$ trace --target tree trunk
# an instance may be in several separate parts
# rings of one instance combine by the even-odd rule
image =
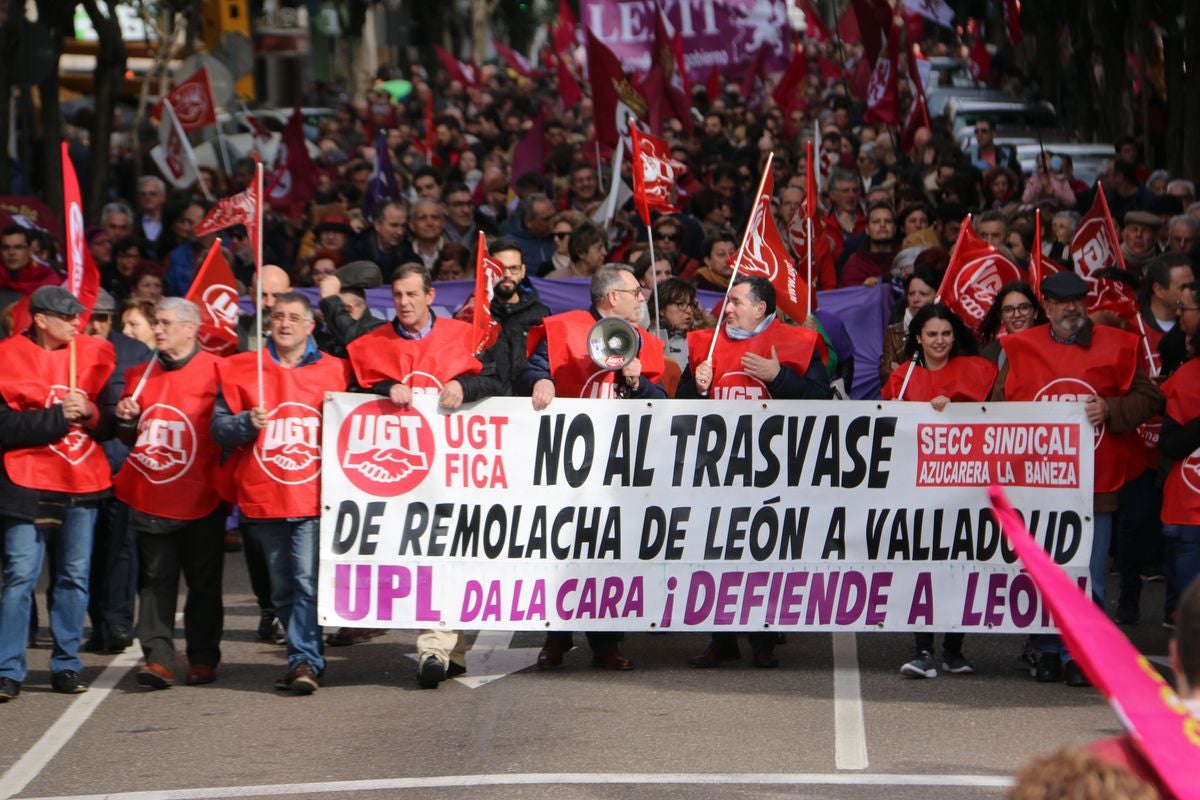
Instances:
[[[1200,67],[1200,10],[1195,2],[1188,0],[1184,2],[1184,51],[1185,64],[1191,68],[1190,80],[1184,81],[1184,89],[1178,98],[1172,97],[1168,99],[1172,102],[1181,101],[1185,107],[1185,118],[1184,129],[1194,136],[1194,132],[1200,129],[1200,82],[1195,76]],[[1181,147],[1182,157],[1182,173],[1184,177],[1195,182],[1200,180],[1200,154],[1192,141],[1188,141],[1187,146]]]
[[[0,70],[0,194],[12,194],[12,176],[11,163],[8,156],[10,145],[10,135],[13,105],[11,101],[14,85],[12,69]],[[5,53],[18,53],[19,27],[24,19],[24,3],[20,0],[8,0],[0,8],[3,19],[0,23],[0,47]]]
[[[49,34],[51,60],[55,66],[37,85],[41,107],[43,158],[44,169],[38,183],[30,183],[42,186],[42,198],[51,209],[58,210],[63,206],[61,149],[62,133],[62,119],[59,98],[59,75],[58,64],[61,58],[63,37],[72,29],[72,17],[74,2],[55,2],[51,0],[37,0],[38,24],[45,26]]]
[[[95,0],[83,0],[83,5],[97,33],[99,46],[94,76],[95,113],[91,135],[92,166],[89,187],[86,187],[84,206],[91,221],[99,222],[99,213],[104,204],[111,162],[110,154],[114,111],[123,84],[127,53],[116,13],[114,0],[107,0],[107,17],[102,13]]]

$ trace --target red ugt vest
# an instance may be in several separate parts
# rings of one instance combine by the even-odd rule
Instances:
[[[531,329],[527,342],[527,356],[533,353],[544,337],[546,342],[551,371],[556,387],[555,396],[570,398],[616,398],[616,381],[620,371],[603,370],[593,362],[588,352],[587,336],[596,321],[588,310],[573,310],[545,318],[542,324]],[[662,341],[647,331],[637,327],[642,342],[638,357],[642,363],[641,379],[656,383],[661,382],[665,367]]]
[[[74,424],[63,439],[46,446],[10,450],[4,454],[5,467],[11,480],[17,485],[27,488],[75,494],[99,492],[112,486],[111,470],[102,449],[81,425]],[[16,335],[0,343],[0,394],[10,408],[17,411],[43,409],[60,402],[68,391],[69,373],[69,346],[47,351],[23,335]],[[115,369],[114,348],[107,340],[78,334],[75,338],[77,385],[94,404]]]
[[[345,391],[350,379],[350,366],[345,360],[325,355],[314,363],[296,368],[284,368],[264,354],[264,407],[269,408],[268,423],[254,443],[241,446],[234,456],[233,481],[237,502],[247,517],[254,519],[275,519],[318,516],[320,490],[322,409],[325,393]],[[221,381],[223,397],[233,413],[237,414],[258,406],[257,353],[243,353],[225,359],[221,366]]]
[[[1000,338],[1010,365],[1005,387],[1006,399],[1014,401],[1054,401],[1085,402],[1089,396],[1113,397],[1127,394],[1136,372],[1138,339],[1136,335],[1109,326],[1093,325],[1091,346],[1068,345],[1053,341],[1047,324]],[[1094,429],[1095,455],[1094,491],[1101,494],[1116,491],[1125,481],[1128,460],[1141,445],[1136,432],[1115,434],[1105,426]]]
[[[997,375],[997,367],[985,357],[962,355],[951,358],[940,370],[932,371],[920,366],[912,366],[912,375],[902,399],[906,401],[931,401],[934,397],[944,396],[955,402],[981,402],[986,400],[990,394]],[[897,399],[909,368],[909,364],[902,364],[892,372],[881,393],[883,400]]]
[[[771,348],[775,347],[780,363],[802,376],[807,372],[820,336],[810,329],[792,326],[775,321],[764,330],[747,340],[734,340],[728,337],[725,326],[720,327],[720,335],[713,353],[713,381],[709,395],[714,399],[773,399],[765,383],[743,370],[742,357],[749,352],[770,359]],[[706,359],[715,329],[691,331],[687,336],[688,344],[689,367],[694,375],[697,366]]]
[[[1161,519],[1163,523],[1182,525],[1200,525],[1200,448],[1185,459],[1173,465],[1165,481]],[[1200,416],[1200,358],[1193,358],[1180,367],[1162,386],[1166,399],[1166,415],[1180,424],[1185,424]]]
[[[358,383],[366,389],[386,380],[395,380],[407,386],[415,393],[440,393],[446,383],[460,376],[478,374],[482,369],[482,363],[472,355],[474,344],[474,329],[470,324],[450,318],[436,316],[430,333],[422,339],[411,340],[400,337],[391,324],[382,325],[352,341],[346,348]]]
[[[220,502],[217,479],[221,450],[211,439],[210,425],[219,384],[218,372],[221,359],[201,350],[181,369],[166,372],[155,359],[127,370],[125,396],[131,396],[146,369],[153,368],[138,401],[142,410],[137,429],[137,438],[124,467],[119,472],[115,485],[117,498],[144,514],[178,520],[198,519],[214,511]]]

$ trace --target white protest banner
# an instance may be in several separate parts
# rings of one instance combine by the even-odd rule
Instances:
[[[411,410],[370,395],[336,394],[325,402],[319,612],[322,624],[373,627],[525,630],[933,630],[1033,632],[1051,630],[1051,620],[992,516],[985,487],[1002,485],[1040,543],[1082,585],[1086,585],[1092,536],[1092,435],[1080,403],[953,404],[940,414],[924,403],[768,401],[598,401],[556,399],[546,412],[532,412],[528,398],[495,398],[450,413],[437,409],[437,395],[418,394]]]

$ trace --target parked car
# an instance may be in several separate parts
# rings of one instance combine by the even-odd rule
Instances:
[[[978,100],[967,98],[955,98],[947,104],[946,113],[955,137],[959,139],[965,129],[972,127],[980,118],[989,118],[994,122],[998,130],[1012,128],[1039,129],[1049,131],[1057,128],[1057,116],[1053,105],[1045,101],[1032,103],[1017,99],[1003,100]]]

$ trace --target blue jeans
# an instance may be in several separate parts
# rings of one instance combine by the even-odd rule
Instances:
[[[1113,526],[1113,513],[1095,513],[1094,532],[1089,567],[1089,575],[1093,599],[1103,610],[1105,607],[1107,570]],[[1056,634],[1036,634],[1030,637],[1038,651],[1042,653],[1059,653],[1065,661],[1071,660],[1071,655],[1064,647],[1060,636]]]
[[[311,518],[300,520],[246,521],[246,530],[264,549],[270,578],[271,596],[276,616],[287,632],[289,670],[302,663],[306,663],[320,675],[324,670],[323,644],[317,611],[318,558],[318,519]]]
[[[53,640],[50,668],[53,673],[66,670],[81,671],[83,666],[77,655],[82,637],[87,606],[93,534],[98,507],[67,505],[61,528],[38,531],[32,523],[9,518],[3,519],[5,542],[4,584],[0,592],[0,675],[22,683],[28,672],[25,656],[33,595],[40,572],[48,536],[55,540],[55,560],[52,570],[50,592],[50,629]]]
[[[1189,587],[1200,575],[1200,525],[1186,525],[1164,524],[1163,533],[1167,549],[1171,557],[1167,565],[1168,577],[1174,577],[1173,586],[1168,585],[1167,612],[1175,609],[1179,595]],[[1173,587],[1175,596],[1171,596]]]

